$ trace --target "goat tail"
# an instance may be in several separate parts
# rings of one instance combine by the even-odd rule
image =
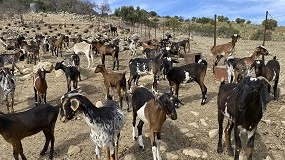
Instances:
[[[123,72],[122,77],[120,81],[120,87],[124,90],[126,90],[127,86],[127,82],[125,81],[127,81],[125,76],[126,72],[127,71]]]

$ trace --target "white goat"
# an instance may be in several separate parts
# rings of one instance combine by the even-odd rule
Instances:
[[[85,53],[86,56],[88,60],[88,67],[86,68],[90,68],[90,66],[93,67],[94,62],[93,58],[92,49],[92,45],[84,41],[83,42],[77,43],[74,45],[74,50],[75,54],[77,54],[81,52]],[[91,65],[90,60],[91,58],[92,63]]]

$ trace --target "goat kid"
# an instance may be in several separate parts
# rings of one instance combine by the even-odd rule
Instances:
[[[134,89],[132,98],[133,116],[133,130],[132,134],[135,141],[137,139],[135,131],[136,117],[138,116],[140,120],[137,126],[138,132],[138,140],[140,148],[144,148],[142,136],[142,128],[144,123],[148,124],[150,129],[150,139],[152,147],[153,159],[161,160],[160,150],[160,146],[162,126],[165,121],[167,116],[173,120],[177,120],[177,114],[175,108],[176,108],[176,104],[180,103],[182,104],[180,100],[169,93],[164,93],[157,98],[147,89],[143,87],[138,87]]]
[[[38,106],[38,104],[46,104],[46,97],[47,87],[48,89],[47,83],[45,77],[46,77],[46,73],[51,73],[51,72],[44,69],[45,68],[40,68],[36,73],[33,78],[34,94],[35,101],[35,105]],[[39,99],[39,103],[38,101]]]
[[[53,159],[54,149],[54,140],[55,142],[54,130],[56,122],[59,112],[59,108],[48,104],[45,104],[38,107],[33,107],[26,111],[17,113],[7,114],[0,114],[0,133],[7,142],[13,146],[13,156],[15,160],[19,160],[19,154],[23,160],[27,160],[24,154],[22,145],[21,140],[26,137],[36,134],[41,131],[43,131],[45,138],[45,143],[43,148],[40,154],[41,156],[45,155],[48,149],[49,143],[51,144],[49,156],[49,159]]]
[[[10,113],[10,109],[11,107],[11,112],[14,112],[14,99],[15,89],[16,87],[14,75],[12,70],[6,67],[2,67],[1,69],[0,67],[0,85],[3,90],[4,94],[4,98],[3,98],[2,102],[4,101],[6,102],[7,112]]]
[[[110,151],[113,159],[117,160],[119,159],[118,154],[118,149],[120,133],[125,123],[125,117],[122,110],[116,102],[112,100],[108,100],[104,103],[102,107],[98,108],[99,107],[93,105],[88,98],[81,94],[77,93],[71,93],[66,94],[62,96],[60,105],[61,109],[60,113],[62,122],[66,122],[71,119],[75,116],[75,112],[80,111],[83,113],[83,117],[91,130],[90,136],[96,146],[95,150],[97,158],[101,159],[101,153],[103,148],[107,147],[107,155],[106,160],[110,160]]]
[[[233,83],[227,83],[221,82],[219,89],[217,104],[218,106],[218,113],[219,135],[217,152],[222,154],[223,148],[222,149],[223,120],[225,115],[228,119],[227,127],[224,129],[227,150],[229,155],[232,156],[234,155],[234,159],[237,160],[239,159],[239,155],[242,148],[240,137],[240,132],[238,127],[241,127],[247,131],[248,135],[247,150],[246,148],[247,159],[252,159],[253,150],[254,146],[254,139],[258,124],[261,119],[266,108],[266,106],[269,101],[269,95],[266,89],[266,85],[263,83],[269,83],[267,79],[263,77],[259,77],[255,78],[249,76],[244,78],[241,82],[237,84]],[[235,154],[233,153],[233,149],[231,145],[231,132],[234,128],[235,150]]]
[[[127,90],[127,85],[125,75],[125,71],[124,73],[108,72],[105,67],[105,65],[99,64],[96,68],[94,72],[97,73],[101,72],[103,76],[104,80],[104,84],[106,88],[106,93],[107,99],[113,99],[114,101],[114,98],[111,98],[109,89],[112,88],[116,88],[118,96],[119,96],[120,104],[121,109],[123,105],[123,97],[121,94],[121,90],[123,90],[125,94],[125,98],[127,103],[127,109],[129,112],[129,102]]]

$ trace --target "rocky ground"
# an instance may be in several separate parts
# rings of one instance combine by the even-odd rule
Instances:
[[[200,105],[201,99],[200,87],[195,83],[191,83],[183,86],[182,84],[179,97],[186,104],[177,110],[178,120],[174,121],[167,119],[163,127],[162,138],[162,145],[161,149],[163,159],[175,160],[201,159],[233,159],[224,151],[221,155],[216,152],[218,138],[217,133],[218,126],[217,119],[217,106],[216,104],[219,81],[216,81],[210,69],[211,61],[209,50],[212,45],[212,38],[202,37],[195,37],[191,44],[191,53],[201,52],[203,58],[209,62],[205,83],[208,89],[208,102],[203,106]],[[284,75],[284,53],[285,47],[284,42],[269,42],[265,45],[273,55],[277,55],[281,65],[281,75],[279,84],[280,92],[280,96],[278,101],[271,101],[261,121],[258,126],[255,144],[254,159],[261,160],[265,159],[280,160],[285,160],[285,122]],[[95,159],[95,148],[93,143],[89,136],[90,130],[83,119],[79,115],[79,118],[65,123],[58,121],[55,128],[55,159],[89,159]],[[135,159],[140,160],[148,160],[152,159],[152,155],[148,131],[148,125],[143,128],[143,138],[145,145],[145,150],[139,149],[138,142],[132,140],[132,114],[126,111],[126,106],[124,102],[123,110],[127,119],[121,135],[119,152],[120,159],[131,160]],[[85,55],[80,55],[82,67],[82,81],[78,82],[82,93],[84,94],[94,103],[100,100],[104,100],[105,92],[103,85],[102,74],[94,74],[94,67],[100,63],[100,58],[96,56],[93,69],[87,69],[87,61]],[[25,71],[24,76],[16,72],[17,85],[15,99],[15,111],[20,112],[34,106],[32,79],[31,77],[34,66],[23,62],[19,62],[19,67]],[[46,76],[48,86],[47,99],[48,103],[55,105],[59,103],[61,97],[67,90],[65,77],[62,73],[54,71]],[[25,155],[29,159],[48,159],[48,155],[41,157],[39,155],[44,143],[44,135],[40,133],[22,140]],[[237,49],[236,53],[237,57],[241,57],[248,56],[260,42],[245,41],[241,39],[237,44]],[[12,146],[4,140],[2,136],[0,138],[0,159],[6,160],[12,158]],[[130,58],[130,51],[120,52],[120,72],[127,71],[127,79],[128,77],[128,62]],[[49,62],[53,63],[64,59],[59,57],[53,57],[49,54],[42,54],[41,58],[43,62]],[[169,84],[165,81],[159,81],[159,92],[167,91]],[[149,77],[143,77],[139,83],[150,88],[151,82]],[[106,65],[111,71],[111,57],[107,57]],[[229,39],[217,39],[218,43],[223,43],[229,41]],[[242,142],[244,147],[246,143],[246,135],[243,135]],[[6,112],[6,107],[2,103],[0,110]],[[179,59],[180,65],[185,63],[184,59]],[[64,51],[64,54],[68,54],[72,49]],[[267,56],[267,60],[272,58],[272,56]],[[4,96],[1,92],[0,98]]]

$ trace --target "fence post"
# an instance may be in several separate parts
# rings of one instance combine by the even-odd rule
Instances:
[[[215,13],[214,18],[214,46],[216,46],[216,30],[217,32],[216,27],[216,21],[217,17]]]
[[[266,11],[265,23],[264,28],[264,34],[263,41],[262,45],[265,46],[266,35],[267,21],[268,15],[268,11]]]
[[[165,29],[165,21],[163,21],[163,32],[162,39],[164,37]]]

